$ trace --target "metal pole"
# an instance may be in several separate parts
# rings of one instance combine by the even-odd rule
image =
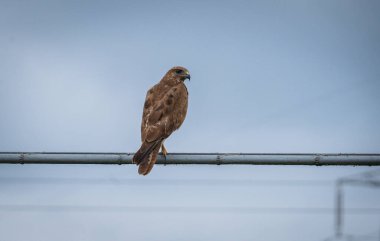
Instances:
[[[335,208],[336,212],[335,219],[335,235],[336,239],[340,239],[342,235],[342,229],[343,221],[342,217],[343,213],[342,214],[343,202],[343,182],[340,180],[338,180],[336,184],[336,199]]]
[[[160,154],[156,163],[168,165],[173,164],[198,164],[221,165],[231,164],[254,165],[310,165],[314,166],[335,165],[373,166],[380,166],[380,154],[264,154],[242,153],[171,153],[165,158]],[[7,164],[130,164],[134,153],[69,153],[47,152],[0,152],[0,163]]]
[[[355,178],[351,176],[345,178],[341,178],[336,181],[336,190],[335,209],[336,213],[335,214],[335,238],[338,239],[342,238],[343,234],[344,208],[343,209],[344,201],[344,196],[343,189],[344,185],[362,185],[376,187],[380,187],[380,181],[372,177],[380,171],[378,170],[371,170],[373,171],[363,173],[359,175]],[[380,239],[380,234],[379,237]]]

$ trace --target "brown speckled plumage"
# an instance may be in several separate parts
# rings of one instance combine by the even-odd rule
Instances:
[[[181,67],[174,67],[168,71],[158,84],[154,85],[147,93],[144,105],[141,129],[141,135],[142,145],[133,158],[133,162],[139,165],[139,174],[146,175],[150,172],[154,165],[160,148],[162,148],[164,155],[166,151],[163,145],[164,140],[170,136],[172,132],[178,129],[182,124],[186,116],[188,103],[188,93],[184,82],[186,78],[190,79],[189,71],[185,68]]]

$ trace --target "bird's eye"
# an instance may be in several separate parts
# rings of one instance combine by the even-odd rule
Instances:
[[[183,70],[176,70],[176,73],[179,74],[183,73]]]

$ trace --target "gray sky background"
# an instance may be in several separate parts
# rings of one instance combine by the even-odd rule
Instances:
[[[169,152],[339,152],[380,153],[380,80],[380,3],[376,1],[68,1],[2,1],[0,8],[0,151],[75,151],[98,152],[135,152],[140,144],[140,124],[143,103],[147,89],[153,85],[173,66],[182,65],[190,70],[193,79],[187,85],[190,94],[188,116],[181,129],[166,142]],[[334,207],[334,186],[279,185],[258,185],[248,186],[176,185],[154,184],[155,180],[201,179],[220,180],[324,180],[333,182],[338,177],[373,169],[354,167],[274,167],[156,166],[148,177],[138,177],[135,166],[13,166],[1,165],[0,170],[0,204],[186,206],[307,207]],[[333,233],[333,214],[198,213],[80,212],[0,211],[0,232],[5,240],[164,240],[322,240]],[[9,177],[98,178],[120,180],[131,178],[137,181],[134,185],[67,183],[15,181]],[[347,215],[344,232],[355,234],[379,233],[380,220],[378,215]],[[347,207],[380,207],[380,196],[377,189],[347,188]],[[142,180],[153,180],[145,185]]]

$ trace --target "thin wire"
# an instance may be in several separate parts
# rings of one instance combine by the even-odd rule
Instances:
[[[364,172],[351,174],[343,177],[341,178],[342,180],[349,179],[366,179],[370,178],[379,177],[380,175],[380,169],[374,169],[376,170],[371,170]]]
[[[334,210],[333,208],[314,207],[215,207],[193,206],[118,206],[87,205],[14,205],[2,204],[0,207],[0,211],[7,212],[86,212],[128,212],[149,213],[153,212],[178,213],[240,213],[244,214],[255,213],[290,214],[332,214]],[[356,214],[377,215],[380,213],[380,208],[346,208],[347,214],[358,215]]]
[[[367,240],[378,240],[379,236],[375,234],[359,235],[347,234],[343,234],[345,235],[342,235],[340,240],[358,240],[362,241]],[[331,241],[336,240],[336,236],[334,235],[329,237],[328,237],[323,240],[325,241]]]
[[[101,184],[106,185],[169,185],[200,186],[276,186],[332,186],[336,182],[325,180],[266,180],[240,179],[148,179],[124,178],[68,178],[46,177],[0,177],[0,184],[47,184],[45,185],[54,184],[76,184],[97,185]]]

